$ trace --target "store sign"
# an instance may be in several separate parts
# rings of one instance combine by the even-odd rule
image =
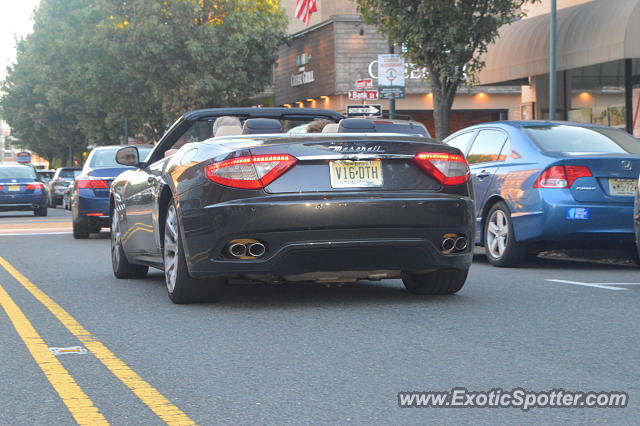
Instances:
[[[378,100],[378,90],[348,90],[348,100]]]
[[[31,154],[28,152],[19,152],[17,155],[17,162],[21,164],[27,164],[31,163]]]
[[[300,73],[292,75],[291,78],[291,87],[294,87],[310,83],[315,81],[314,76],[314,71],[305,71]]]

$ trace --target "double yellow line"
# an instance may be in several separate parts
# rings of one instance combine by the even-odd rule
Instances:
[[[192,425],[196,423],[128,366],[87,330],[65,310],[47,295],[2,257],[0,257],[0,265],[10,274],[60,321],[67,330],[72,334],[110,371],[162,420],[170,425]],[[109,424],[103,416],[65,368],[50,351],[29,320],[0,284],[0,304],[11,320],[18,334],[43,372],[62,400],[78,424]]]

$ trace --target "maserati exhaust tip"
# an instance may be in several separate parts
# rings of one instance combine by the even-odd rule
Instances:
[[[452,238],[445,238],[442,242],[442,249],[445,251],[452,251],[455,245],[455,240]]]
[[[467,241],[466,237],[458,237],[455,241],[454,248],[458,251],[462,251],[466,249],[468,245],[468,241]]]
[[[258,257],[262,256],[266,252],[266,248],[264,244],[257,242],[258,243],[253,243],[248,245],[248,247],[247,251],[249,255],[254,257]]]
[[[232,256],[237,257],[241,257],[246,255],[247,251],[247,247],[243,244],[237,243],[229,244],[228,251]]]

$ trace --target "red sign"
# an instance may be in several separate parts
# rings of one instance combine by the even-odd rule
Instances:
[[[355,84],[355,88],[358,89],[372,89],[373,87],[373,78],[368,78],[370,79],[366,79],[356,80]]]
[[[348,90],[348,100],[378,100],[378,90]]]

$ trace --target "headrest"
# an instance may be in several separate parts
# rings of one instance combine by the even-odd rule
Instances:
[[[282,124],[277,120],[273,119],[257,118],[252,119],[247,119],[244,123],[242,131],[242,134],[274,134],[283,133]]]
[[[336,133],[338,132],[339,124],[337,123],[330,123],[326,125],[325,125],[322,131],[322,133]]]
[[[340,133],[376,133],[376,129],[374,124],[371,120],[358,118],[347,118],[343,119],[339,122],[338,131]]]
[[[240,126],[228,125],[230,126],[222,126],[218,128],[214,137],[223,136],[241,135],[244,132]]]

